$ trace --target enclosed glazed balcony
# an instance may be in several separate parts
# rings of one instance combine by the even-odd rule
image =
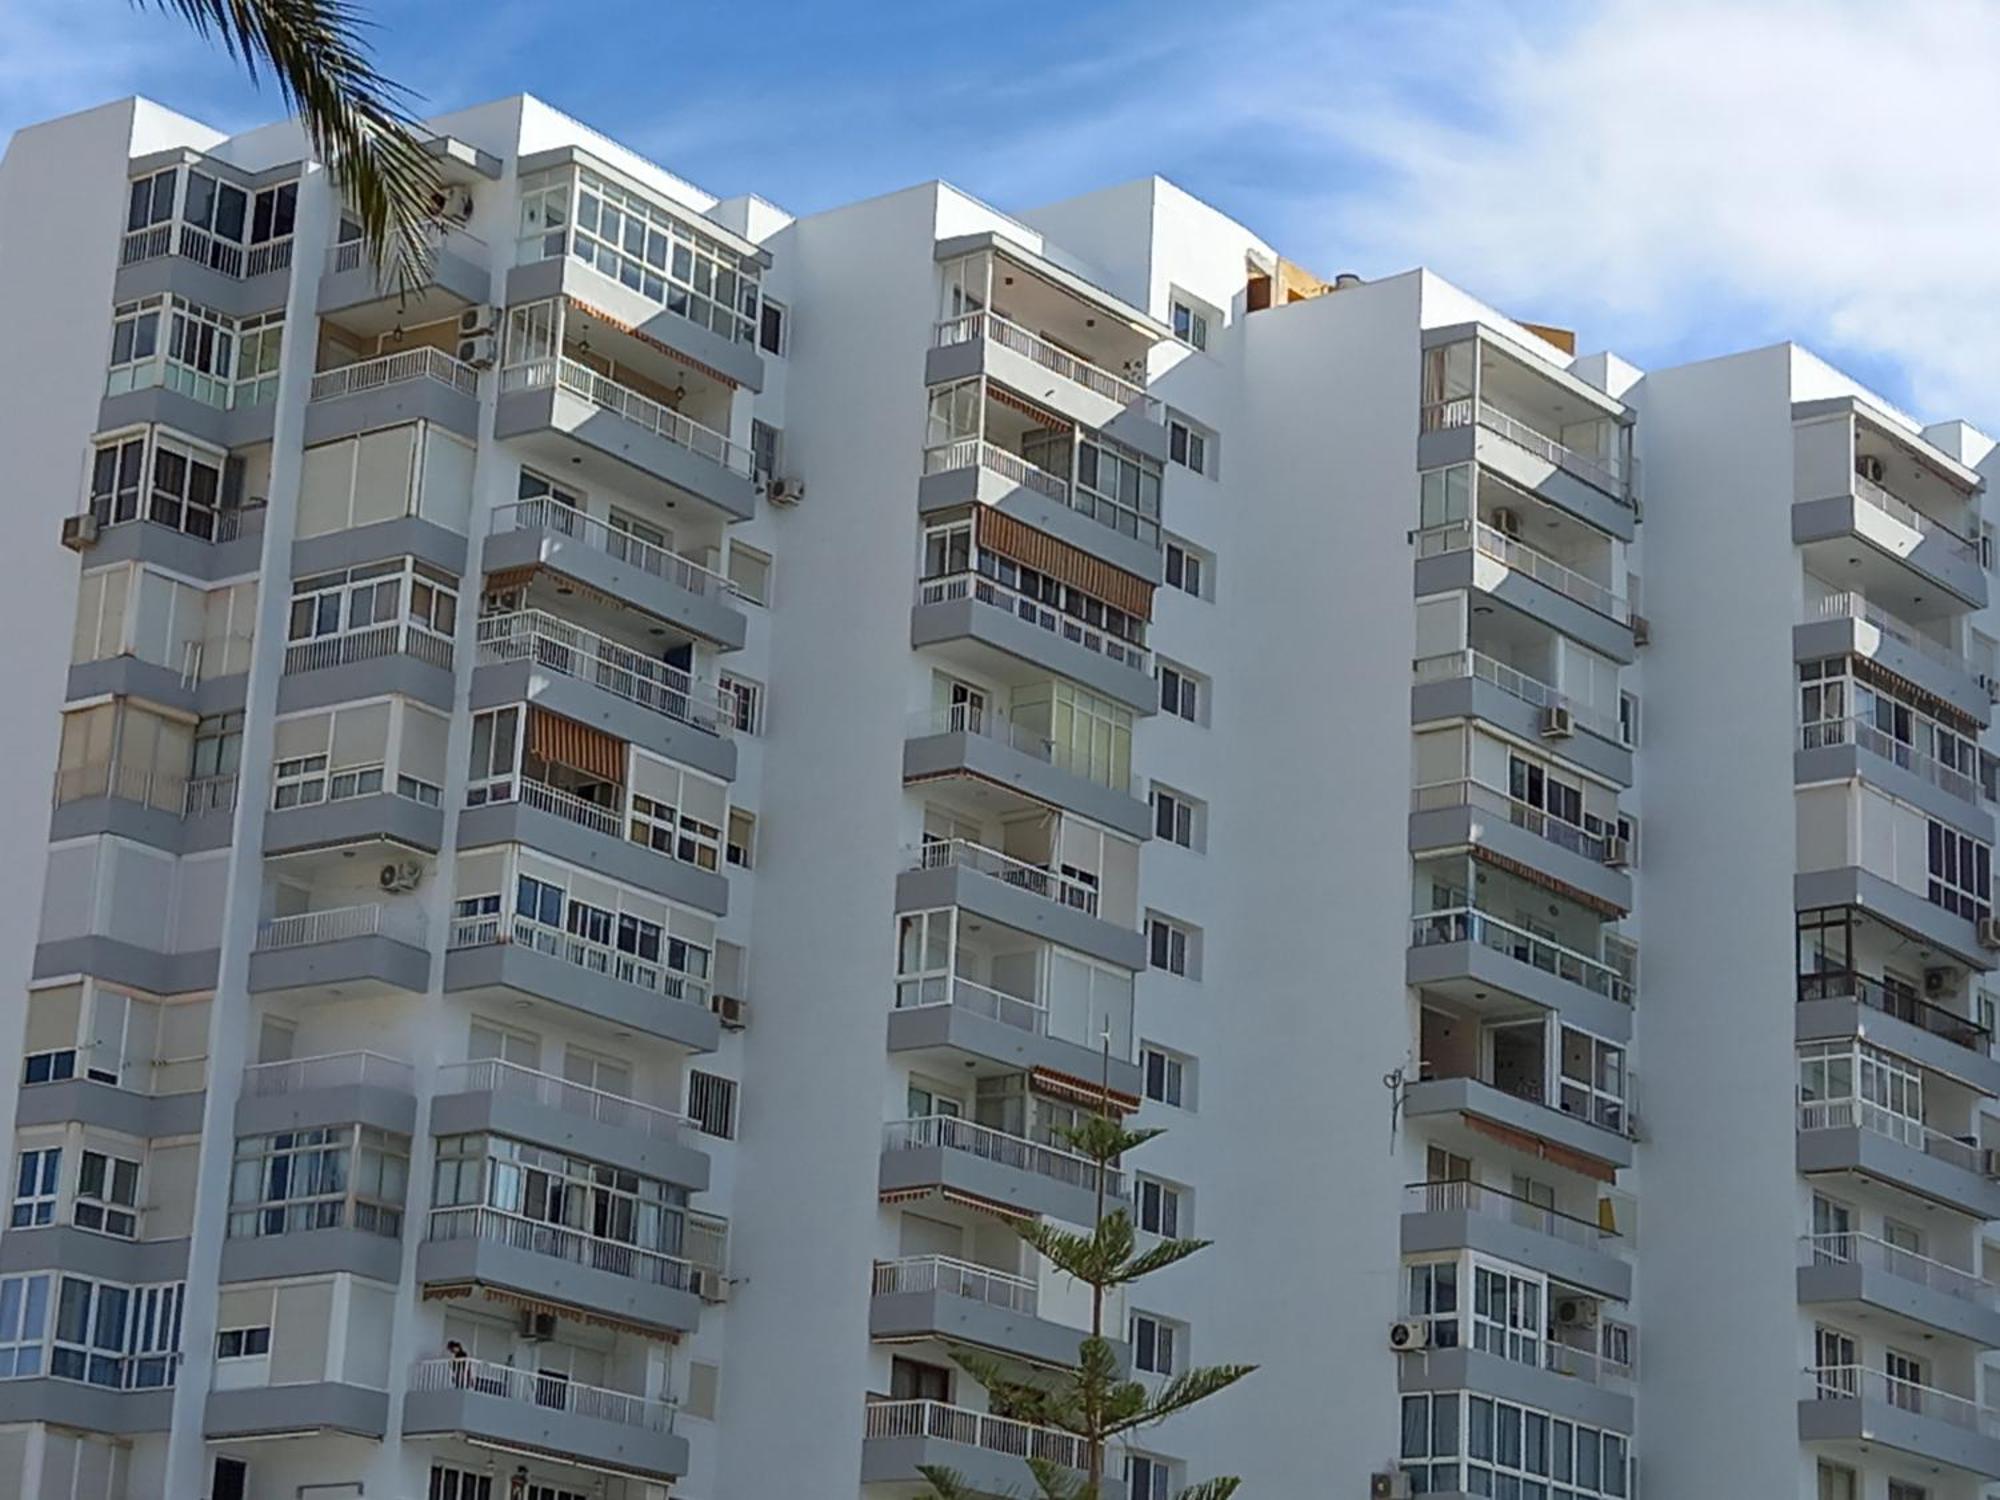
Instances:
[[[583,1384],[563,1375],[480,1359],[450,1357],[420,1361],[412,1369],[403,1408],[403,1432],[412,1436],[453,1435],[482,1446],[549,1454],[598,1472],[666,1483],[687,1472],[688,1442],[673,1432],[674,1404],[663,1398]]]
[[[1056,681],[1014,688],[1006,710],[980,700],[962,701],[909,716],[903,756],[905,786],[929,786],[950,780],[959,796],[974,799],[986,813],[1015,814],[1050,808],[1068,810],[1138,839],[1151,836],[1153,812],[1136,794],[1129,764],[1132,711]]]
[[[1406,1189],[1399,1237],[1404,1256],[1466,1250],[1526,1267],[1619,1303],[1631,1300],[1633,1266],[1621,1250],[1621,1236],[1598,1217],[1584,1218],[1481,1182],[1466,1180],[1444,1180],[1410,1184]]]
[[[177,293],[201,300],[235,317],[284,307],[293,257],[298,185],[295,168],[251,174],[191,150],[170,150],[133,161],[113,295],[121,302],[159,293]]]
[[[1483,615],[1468,593],[1433,596],[1418,604],[1418,653],[1413,663],[1412,722],[1419,726],[1477,718],[1517,739],[1540,744],[1552,755],[1621,788],[1633,784],[1629,706],[1619,691],[1618,663],[1521,616],[1506,617],[1489,608]]]
[[[1572,899],[1616,916],[1631,910],[1630,841],[1617,831],[1620,823],[1613,789],[1587,784],[1575,801],[1542,793],[1542,804],[1474,777],[1461,776],[1422,784],[1413,789],[1409,850],[1418,857],[1458,849],[1484,851],[1493,861],[1543,873]],[[1524,794],[1532,789],[1524,776],[1519,783]]]
[[[1895,1377],[1882,1370],[1856,1365],[1809,1367],[1803,1374],[1798,1413],[1800,1439],[1807,1443],[1868,1443],[1919,1460],[1936,1472],[1938,1468],[1978,1480],[2000,1479],[2000,1414],[1969,1396]]]
[[[1003,836],[1011,852],[964,837],[926,835],[897,884],[896,900],[899,913],[959,907],[978,917],[1129,970],[1146,967],[1146,944],[1138,922],[1136,883],[1137,845],[1109,834],[1065,821],[1057,825],[1038,820],[1011,826]],[[1088,865],[1062,856],[1065,839],[1071,847],[1096,844]]]

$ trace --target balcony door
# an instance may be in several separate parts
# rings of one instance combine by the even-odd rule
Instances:
[[[1545,1027],[1540,1020],[1486,1026],[1485,1031],[1491,1082],[1493,1086],[1513,1096],[1539,1103],[1544,1102],[1544,1085],[1547,1074]]]
[[[1856,1399],[1859,1395],[1858,1347],[1854,1337],[1822,1325],[1815,1328],[1816,1393],[1819,1399]]]
[[[1853,1234],[1854,1215],[1850,1206],[1816,1193],[1812,1201],[1812,1238],[1814,1263],[1818,1265],[1838,1264],[1852,1261],[1855,1257]]]

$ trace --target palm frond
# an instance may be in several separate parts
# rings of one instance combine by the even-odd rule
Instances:
[[[1229,1500],[1240,1489],[1241,1479],[1234,1477],[1218,1477],[1196,1485],[1184,1487],[1179,1493],[1175,1500]]]

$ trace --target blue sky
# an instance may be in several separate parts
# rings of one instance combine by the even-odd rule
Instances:
[[[381,62],[437,110],[529,90],[717,193],[755,191],[801,214],[938,175],[1010,209],[1157,171],[1232,214],[1313,270],[1379,274],[1423,262],[1512,313],[1578,327],[1585,347],[1610,347],[1647,366],[1793,337],[1810,344],[1927,420],[1962,415],[2000,432],[2000,90],[2000,0],[1811,0],[1379,1],[1241,0],[1226,6],[1173,0],[829,5],[486,0],[474,7],[415,0],[362,0],[378,21]],[[136,91],[232,130],[274,117],[279,105],[169,19],[115,0],[0,0],[0,130]]]

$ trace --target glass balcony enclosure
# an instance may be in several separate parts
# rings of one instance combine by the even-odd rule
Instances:
[[[1419,559],[1469,549],[1526,575],[1612,619],[1627,622],[1634,606],[1623,573],[1623,545],[1594,527],[1473,463],[1426,471],[1420,475]]]
[[[1629,705],[1621,694],[1619,665],[1524,612],[1497,606],[1464,590],[1425,597],[1417,602],[1415,677],[1418,683],[1474,676],[1537,708],[1568,707],[1575,725],[1617,745],[1631,746],[1633,729]]]
[[[947,781],[927,786],[916,865],[921,868],[965,867],[1070,906],[1118,926],[1138,929],[1138,842],[1076,816],[1052,810],[1003,817],[954,792],[954,783]]]
[[[1798,1000],[1802,1002],[1850,1000],[1922,1029],[1981,1055],[1990,1054],[1994,1040],[1992,1002],[1979,986],[1976,974],[1950,955],[1925,947],[1921,942],[1863,910],[1850,906],[1802,911],[1797,918]]]
[[[232,180],[228,171],[204,159],[156,170],[130,180],[120,264],[129,265],[172,254],[189,259],[231,278],[248,278],[291,266],[298,184],[294,181],[253,189]]]
[[[913,717],[912,735],[972,734],[992,738],[1065,771],[1115,791],[1129,792],[1134,784],[1130,765],[1133,710],[1056,678],[1011,686],[977,681],[962,666],[951,672],[933,671],[931,708]]]
[[[1454,853],[1416,860],[1413,865],[1412,946],[1478,942],[1598,994],[1630,1004],[1637,980],[1637,948],[1610,928],[1612,913],[1468,853]]]
[[[1529,352],[1481,327],[1463,339],[1429,348],[1424,352],[1421,427],[1426,433],[1477,424],[1575,476],[1628,505],[1636,492],[1636,466],[1632,451],[1632,423],[1622,420],[1622,405],[1535,359]]]
[[[1555,1109],[1617,1135],[1629,1134],[1631,1079],[1622,1047],[1544,1013],[1520,1020],[1493,1019],[1480,1008],[1458,1005],[1426,994],[1422,1008],[1420,1071],[1424,1081],[1469,1078],[1528,1102]]]
[[[272,401],[276,395],[284,327],[283,311],[235,318],[173,294],[160,294],[115,306],[105,391],[108,397],[159,386],[220,410],[254,406]]]
[[[1964,1085],[1885,1048],[1855,1037],[1799,1044],[1797,1094],[1800,1131],[1855,1129],[1883,1137],[1968,1172],[1985,1174],[1986,1161],[1979,1132],[1980,1095]]]

